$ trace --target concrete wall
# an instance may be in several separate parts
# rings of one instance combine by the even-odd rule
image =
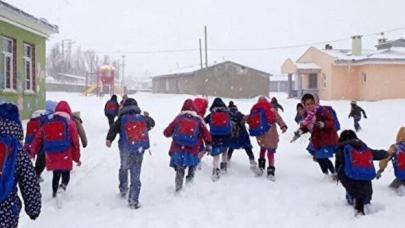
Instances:
[[[4,75],[3,68],[4,61],[2,53],[2,45],[0,45],[0,85],[3,85],[0,89],[0,93],[1,99],[17,104],[20,110],[21,115],[23,119],[30,117],[32,112],[38,109],[43,109],[45,101],[45,77],[46,55],[45,38],[19,28],[4,22],[0,21],[0,36],[8,37],[16,40],[16,59],[17,81],[17,87],[16,91],[8,92],[3,91],[4,87]],[[23,58],[23,43],[28,43],[35,46],[35,70],[34,74],[36,79],[36,87],[34,93],[24,91],[25,85],[24,63]]]

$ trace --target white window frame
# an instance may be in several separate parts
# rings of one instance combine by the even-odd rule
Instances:
[[[2,38],[1,42],[2,40],[1,44],[3,47],[2,53],[4,58],[3,62],[4,64],[4,68],[2,69],[4,73],[4,91],[16,91],[14,90],[13,79],[14,75],[13,58],[13,52],[14,42],[12,39],[5,37],[0,37]],[[10,86],[8,88],[7,85],[7,77],[6,73],[7,65],[7,58],[10,58],[10,77],[9,82]],[[4,43],[8,41],[11,42],[11,52],[8,51],[6,47],[5,49]]]
[[[33,45],[32,45],[25,43],[24,44],[23,49],[24,75],[24,85],[25,91],[33,92],[34,91],[33,84],[34,77],[33,66],[33,61],[32,63],[33,57]],[[27,75],[27,62],[29,65],[29,70],[30,74],[28,79]],[[29,48],[30,48],[30,56],[25,55],[27,54],[26,49]],[[27,85],[29,79],[29,87],[28,89]]]

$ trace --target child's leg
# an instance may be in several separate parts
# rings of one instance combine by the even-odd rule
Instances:
[[[322,173],[327,174],[328,174],[328,167],[326,159],[316,159],[316,160],[318,163],[321,169]]]
[[[229,149],[227,155],[227,160],[230,161],[231,160],[234,149],[230,148]]]
[[[196,167],[194,166],[189,166],[188,169],[188,173],[186,177],[186,181],[189,182],[193,180],[195,173],[195,171]]]
[[[129,152],[127,151],[120,151],[120,159],[119,178],[119,189],[121,193],[122,194],[126,194],[128,190],[128,172],[130,167],[129,164]]]
[[[331,174],[335,174],[335,169],[333,164],[330,160],[329,158],[326,158],[325,164],[326,162],[327,167]]]
[[[260,147],[259,159],[258,160],[258,165],[260,169],[265,169],[265,154],[267,150],[266,148]]]
[[[274,149],[268,149],[267,155],[268,161],[268,166],[270,167],[274,167],[275,161],[274,155],[276,150]]]
[[[45,155],[44,151],[40,151],[38,154],[37,158],[35,162],[35,171],[38,177],[40,177],[45,168],[46,164],[45,163]]]
[[[66,188],[70,180],[70,170],[66,171],[64,171],[61,173],[62,179],[62,185],[61,183],[62,189],[63,187],[65,191],[66,189]]]
[[[175,183],[175,190],[178,191],[182,189],[184,176],[185,174],[185,167],[179,166],[178,166],[174,169],[176,170]]]
[[[141,183],[140,178],[143,156],[144,153],[134,153],[130,155],[130,184],[128,202],[130,206],[138,206],[141,187]]]
[[[227,163],[228,159],[228,148],[224,148],[222,154],[222,161],[223,163]]]
[[[354,126],[356,131],[359,131],[361,128],[359,123],[360,119],[361,118],[354,118]]]
[[[247,147],[244,148],[247,155],[250,161],[254,161],[255,159],[252,149],[253,148]]]
[[[220,157],[221,156],[217,155],[213,157],[213,169],[219,169],[219,163]]]
[[[54,198],[56,195],[56,193],[58,189],[61,176],[61,172],[59,171],[53,171],[52,187],[53,193]]]

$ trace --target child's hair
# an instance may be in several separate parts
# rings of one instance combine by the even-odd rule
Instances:
[[[349,140],[358,139],[357,135],[356,134],[353,130],[346,130],[342,131],[339,138],[339,142],[343,142]]]
[[[303,95],[301,99],[302,104],[303,103],[308,100],[312,100],[315,101],[315,99],[314,95],[310,94],[311,93],[307,93]]]
[[[304,109],[304,107],[302,103],[298,103],[296,106],[297,111],[299,108]]]

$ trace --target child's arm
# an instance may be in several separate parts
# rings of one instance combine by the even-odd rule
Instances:
[[[389,161],[391,160],[393,155],[395,154],[396,150],[395,145],[390,145],[392,146],[388,149],[387,153],[387,157],[381,160],[380,160],[379,164],[379,168],[378,172],[380,176],[381,174],[385,169],[388,165]]]

